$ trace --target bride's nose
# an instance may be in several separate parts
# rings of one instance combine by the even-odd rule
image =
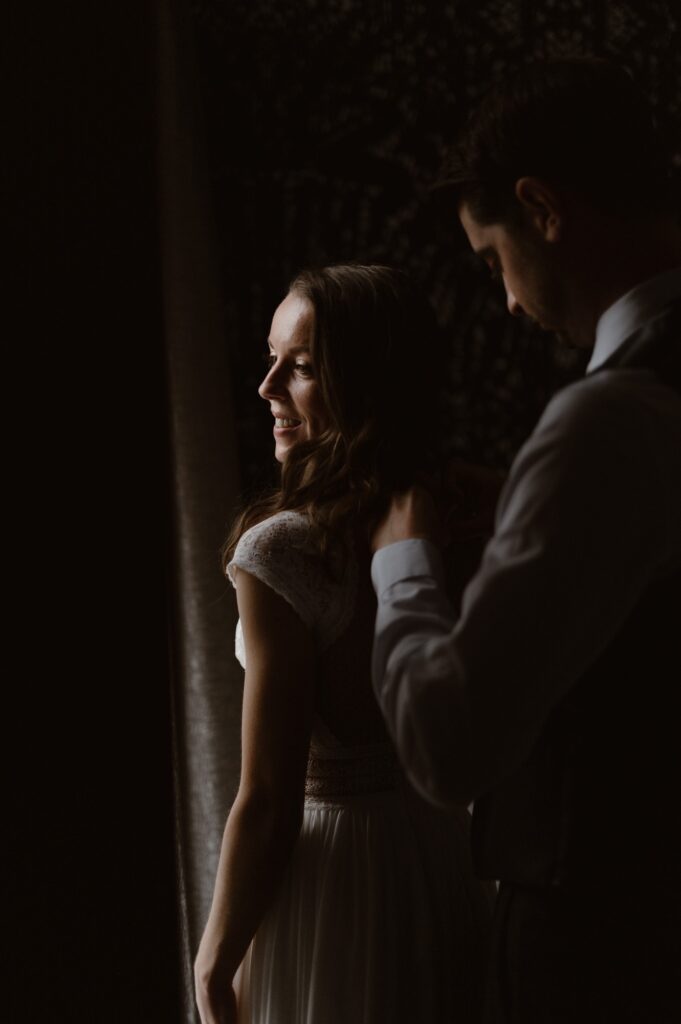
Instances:
[[[275,363],[270,368],[258,389],[259,396],[265,400],[280,397],[285,393],[285,387],[282,381],[279,369]]]

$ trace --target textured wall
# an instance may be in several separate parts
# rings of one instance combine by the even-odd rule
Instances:
[[[452,0],[440,3],[351,0],[240,0],[228,4],[214,0],[192,0],[216,217],[221,242],[229,345],[233,362],[243,478],[249,487],[271,463],[270,420],[256,394],[270,317],[289,279],[302,265],[350,259],[392,262],[410,269],[425,286],[451,341],[451,450],[493,465],[507,466],[553,390],[581,369],[581,359],[505,313],[503,296],[488,285],[486,272],[469,253],[452,214],[428,198],[428,186],[467,109],[495,76],[539,56],[596,54],[617,58],[630,67],[653,101],[660,121],[678,134],[681,112],[681,14],[676,0]]]

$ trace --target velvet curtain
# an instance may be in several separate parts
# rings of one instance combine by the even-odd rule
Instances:
[[[238,782],[242,673],[232,654],[236,604],[220,569],[219,552],[240,487],[218,255],[210,202],[211,192],[201,133],[202,121],[197,98],[192,32],[181,2],[158,4],[161,240],[172,487],[171,631],[179,903],[181,918],[185,1021],[197,1020],[193,997],[192,962],[209,907],[224,822]]]

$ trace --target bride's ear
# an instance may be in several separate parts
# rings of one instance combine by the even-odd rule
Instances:
[[[542,179],[528,176],[518,179],[515,186],[515,195],[522,207],[527,219],[540,233],[546,242],[558,242],[562,237],[564,225],[564,210],[562,201],[554,188]]]

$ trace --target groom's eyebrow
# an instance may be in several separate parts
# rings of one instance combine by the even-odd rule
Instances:
[[[493,277],[498,277],[501,272],[501,265],[498,254],[492,246],[484,246],[474,251],[475,255],[479,257],[486,265]]]

